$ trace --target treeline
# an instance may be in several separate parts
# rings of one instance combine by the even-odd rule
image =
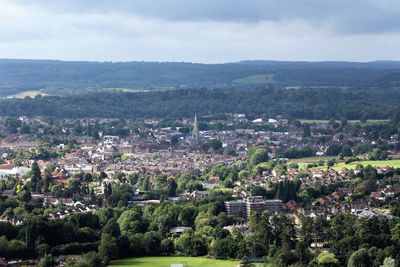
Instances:
[[[342,118],[353,119],[386,119],[398,113],[397,101],[400,97],[400,90],[395,88],[377,89],[310,89],[288,90],[267,88],[242,89],[209,89],[175,90],[156,92],[128,93],[100,93],[63,97],[50,96],[20,99],[4,99],[0,101],[0,114],[12,116],[50,116],[61,118],[103,117],[126,118],[146,118],[150,117],[167,118],[176,118],[191,117],[196,114],[205,115],[232,112],[245,113],[254,118],[263,115],[270,117],[280,115],[294,119],[302,118],[313,119],[338,119]]]
[[[226,215],[223,203],[227,196],[215,194],[196,202],[164,203],[144,207],[116,208],[104,208],[93,214],[72,214],[61,220],[48,220],[36,215],[30,215],[21,226],[12,226],[8,223],[0,222],[0,257],[40,257],[42,261],[55,261],[51,258],[57,255],[91,253],[84,255],[84,262],[76,263],[70,262],[64,266],[101,266],[116,258],[122,257],[168,255],[201,256],[209,255],[221,259],[233,258],[237,259],[265,257],[272,266],[333,266],[369,266],[380,267],[385,260],[399,263],[400,235],[400,224],[397,218],[390,220],[384,217],[361,218],[348,214],[338,214],[328,220],[323,217],[312,218],[308,217],[300,217],[300,223],[297,228],[292,218],[283,214],[273,215],[267,212],[260,214],[253,213],[249,219],[249,232],[246,236],[235,230],[231,232],[224,229],[225,226],[243,222],[243,218],[236,218]],[[330,253],[320,253],[309,248],[317,242],[329,248]],[[184,226],[192,229],[180,234],[169,233],[174,226]],[[43,266],[54,266],[54,264],[48,264]]]

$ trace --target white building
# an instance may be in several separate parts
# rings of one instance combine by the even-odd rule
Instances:
[[[22,176],[27,174],[30,170],[31,169],[23,166],[16,166],[12,164],[2,164],[4,165],[0,165],[0,179],[3,179],[11,175],[20,175]]]

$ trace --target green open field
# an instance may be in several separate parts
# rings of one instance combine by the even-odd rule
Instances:
[[[274,74],[262,74],[260,75],[254,75],[239,79],[233,81],[233,83],[242,84],[261,84],[276,83],[276,81],[274,79]]]
[[[317,162],[321,160],[325,161],[330,160],[336,158],[335,156],[313,156],[311,157],[307,157],[295,159],[290,159],[289,162],[304,163],[313,163]]]
[[[362,164],[360,165],[366,166],[370,165],[374,167],[387,167],[400,168],[400,160],[398,159],[394,160],[385,160],[371,161],[367,160],[365,161],[361,161],[353,162],[349,164],[345,164],[344,162],[340,162],[334,166],[333,165],[333,169],[338,170],[340,170],[345,167],[345,168],[350,169],[355,169],[357,165],[358,164]]]
[[[337,157],[332,156],[314,156],[312,157],[308,157],[296,159],[291,159],[290,158],[289,163],[296,163],[298,164],[300,169],[305,169],[308,164],[312,163],[316,163],[321,160],[322,160],[326,162]],[[323,168],[324,166],[320,167]]]
[[[375,161],[367,160],[358,161],[347,164],[345,164],[344,160],[341,161],[336,158],[337,164],[332,167],[332,168],[336,170],[340,170],[345,167],[345,168],[350,169],[355,169],[358,163],[364,166],[370,165],[374,167],[387,167],[387,166],[395,168],[400,168],[400,159],[390,160],[379,160]],[[315,156],[313,157],[308,157],[296,159],[293,159],[289,160],[289,163],[296,163],[298,164],[300,169],[302,169],[306,168],[307,164],[312,163],[316,163],[321,160],[325,161],[325,163],[329,160],[334,158],[336,157],[330,156]],[[326,165],[319,168],[323,169],[326,169]]]
[[[176,264],[182,263],[186,263],[185,267],[236,267],[240,261],[235,261],[221,260],[211,259],[200,257],[189,257],[167,256],[162,257],[143,257],[123,259],[112,262],[109,266],[128,267],[170,267],[171,264],[178,263]]]
[[[325,124],[329,123],[329,120],[320,120],[304,119],[300,119],[298,120],[302,123],[315,124]],[[367,119],[366,124],[375,124],[386,123],[390,120],[381,119],[379,120],[368,120]],[[352,124],[361,123],[361,121],[359,120],[348,120],[348,123]],[[340,120],[336,120],[336,122],[340,123]]]

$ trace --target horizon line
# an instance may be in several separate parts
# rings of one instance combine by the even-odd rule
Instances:
[[[267,62],[274,63],[353,63],[360,64],[383,63],[400,63],[400,60],[380,60],[380,59],[365,61],[341,60],[288,60],[266,59],[246,59],[235,61],[230,61],[214,63],[199,62],[191,61],[177,61],[161,60],[157,61],[153,60],[106,60],[103,61],[99,60],[68,60],[62,59],[36,58],[6,58],[0,57],[0,61],[42,61],[65,62],[74,62],[97,63],[176,63],[193,64],[214,65],[231,64],[248,63],[263,63],[261,62],[269,63]]]

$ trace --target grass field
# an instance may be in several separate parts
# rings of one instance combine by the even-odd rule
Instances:
[[[330,160],[336,158],[335,156],[315,156],[311,157],[307,157],[296,159],[290,159],[289,162],[304,163],[315,163],[321,160],[325,161]]]
[[[233,81],[233,83],[242,84],[264,84],[273,83],[277,82],[274,79],[274,74],[260,74],[262,75],[257,75],[249,76],[244,78],[238,79]]]
[[[364,166],[370,165],[374,167],[385,167],[389,166],[395,168],[400,168],[400,159],[390,160],[379,160],[375,161],[365,160],[361,161],[353,162],[349,164],[345,164],[344,160],[340,161],[336,158],[336,160],[338,163],[332,167],[333,169],[337,170],[341,170],[342,168],[353,169],[358,165],[356,164],[360,164]],[[336,157],[330,156],[315,156],[313,157],[308,157],[296,159],[292,159],[288,161],[291,163],[296,163],[298,164],[300,169],[304,169],[310,163],[316,163],[321,160],[325,161],[326,162],[331,159],[335,158]],[[319,167],[322,169],[326,169],[328,167],[324,166]]]
[[[298,120],[302,123],[314,124],[325,124],[329,123],[329,120],[318,120],[304,119],[300,119]],[[368,120],[367,119],[366,124],[379,124],[388,122],[390,120],[386,120],[383,119],[379,120]],[[352,124],[361,123],[361,121],[359,120],[348,120],[348,123]],[[336,122],[340,123],[340,120],[336,120]]]
[[[332,156],[314,156],[312,157],[308,157],[296,159],[293,159],[289,160],[289,163],[296,163],[298,164],[300,169],[305,169],[309,163],[316,163],[321,160],[322,160],[326,162],[337,157]],[[324,166],[320,167],[323,168]]]
[[[336,170],[340,170],[343,168],[352,169],[356,168],[357,164],[362,164],[360,165],[366,166],[370,165],[374,167],[387,167],[400,168],[400,160],[398,159],[394,160],[385,160],[371,161],[367,160],[365,161],[361,161],[353,162],[349,164],[345,164],[344,162],[341,162],[332,167]]]
[[[167,257],[143,257],[123,259],[112,262],[110,266],[119,267],[170,267],[171,264],[178,263],[186,263],[185,267],[236,267],[240,261],[235,261],[221,260],[211,259],[200,257],[185,257],[169,256]]]

